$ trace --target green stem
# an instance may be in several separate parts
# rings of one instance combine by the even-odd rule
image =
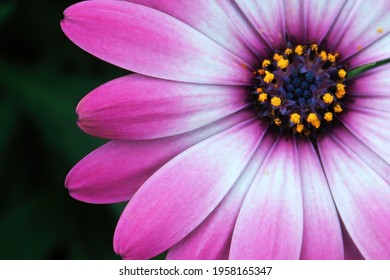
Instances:
[[[390,62],[390,58],[389,58],[375,62],[367,64],[354,68],[349,71],[348,70],[347,78],[350,79],[362,73],[372,69],[383,65]]]

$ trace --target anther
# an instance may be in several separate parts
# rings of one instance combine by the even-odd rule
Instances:
[[[318,45],[316,44],[312,44],[311,46],[311,50],[315,52],[319,51],[318,50]]]
[[[345,86],[344,84],[339,83],[335,86],[337,87],[336,96],[339,99],[343,98],[346,93]]]
[[[335,108],[333,108],[335,113],[339,113],[343,111],[342,106],[341,108],[340,104],[338,104],[333,107]]]
[[[279,53],[275,53],[273,57],[273,58],[275,61],[279,61],[284,58],[282,57],[284,56],[277,54]]]
[[[297,55],[302,55],[303,53],[304,48],[300,45],[297,45],[295,49],[296,50],[294,50]]]
[[[286,59],[282,59],[278,61],[278,66],[282,69],[288,68],[287,67],[289,63],[290,62]]]
[[[270,73],[272,72],[266,71],[265,72],[264,82],[269,83],[271,83],[272,82],[274,78],[274,74]]]
[[[301,123],[300,122],[300,115],[297,113],[293,113],[292,115],[291,113],[290,120],[291,122],[297,124]]]
[[[347,73],[346,72],[344,69],[340,69],[338,72],[338,76],[342,79],[344,79],[345,78]]]
[[[327,57],[328,59],[326,52],[325,51],[321,51],[319,55],[320,56],[322,61],[324,62],[327,61]]]
[[[327,104],[331,104],[332,103],[334,99],[332,95],[330,93],[326,93],[323,97],[323,101]]]
[[[318,129],[320,126],[320,122],[316,114],[314,113],[310,113],[307,118],[307,122],[311,124],[313,126]]]
[[[324,114],[324,118],[327,122],[331,122],[333,119],[333,114],[331,112],[327,112]]]
[[[260,95],[259,93],[258,100],[258,101],[262,103],[266,101],[268,99],[268,95],[265,93],[261,93]]]
[[[328,55],[328,60],[333,63],[336,61],[336,57],[339,55],[336,53],[334,55],[330,53]]]
[[[295,128],[296,132],[301,133],[302,133],[303,129],[304,129],[304,125],[302,124],[297,124],[296,129]]]
[[[279,107],[281,104],[281,100],[280,98],[275,96],[275,98],[274,96],[271,100],[271,105],[275,107]]]
[[[264,68],[268,67],[271,63],[270,60],[266,59],[262,62],[262,67]]]

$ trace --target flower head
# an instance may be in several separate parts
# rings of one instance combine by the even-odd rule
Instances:
[[[86,156],[68,174],[65,184],[74,198],[91,203],[111,203],[129,201],[118,223],[114,237],[114,250],[125,259],[150,258],[168,250],[168,259],[345,259],[352,258],[383,259],[390,258],[390,185],[389,172],[390,153],[385,144],[390,140],[389,81],[390,65],[386,64],[355,75],[357,67],[390,58],[390,4],[387,0],[373,1],[306,1],[302,6],[300,1],[153,1],[149,0],[109,1],[97,0],[82,2],[69,7],[61,24],[66,35],[81,48],[108,62],[136,73],[109,82],[94,90],[81,100],[77,108],[79,128],[92,135],[113,140]]]

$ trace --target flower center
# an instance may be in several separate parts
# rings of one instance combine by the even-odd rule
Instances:
[[[318,45],[314,44],[307,46],[298,45],[294,47],[289,43],[288,48],[280,52],[275,52],[272,58],[262,60],[260,67],[254,73],[254,89],[251,95],[252,107],[260,117],[268,121],[270,125],[284,132],[293,133],[294,135],[315,137],[322,131],[327,130],[337,119],[337,114],[342,113],[344,105],[342,101],[346,94],[346,77],[347,73],[343,66],[337,63],[338,53],[330,53],[320,49]]]

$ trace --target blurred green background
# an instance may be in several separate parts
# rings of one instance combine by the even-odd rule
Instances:
[[[68,194],[63,184],[66,174],[80,159],[106,141],[94,138],[82,132],[76,125],[75,109],[79,100],[92,89],[103,83],[127,73],[86,53],[71,43],[61,31],[59,23],[63,16],[63,10],[78,1],[8,0],[0,0],[0,206],[0,259],[119,259],[112,250],[113,233],[118,219],[124,205],[92,205],[73,200]]]

